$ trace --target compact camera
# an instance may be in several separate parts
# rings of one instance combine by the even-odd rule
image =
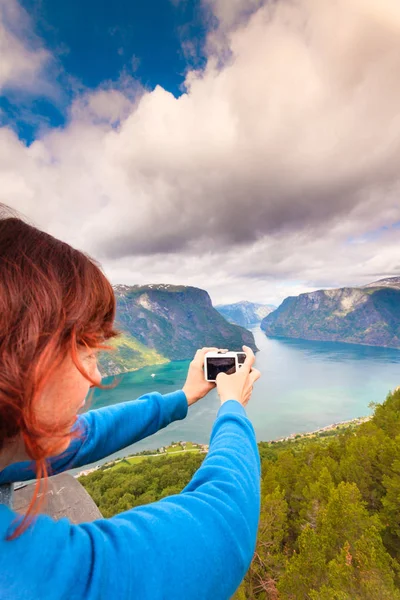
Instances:
[[[246,358],[246,354],[243,352],[219,352],[210,352],[206,353],[204,361],[204,367],[205,379],[211,382],[215,382],[218,374],[222,372],[228,374],[233,374],[242,366]]]

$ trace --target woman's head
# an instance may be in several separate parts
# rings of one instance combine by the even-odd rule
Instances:
[[[90,386],[100,386],[100,378],[96,363],[96,349],[106,348],[103,343],[119,333],[113,328],[115,313],[115,297],[111,286],[95,261],[83,253],[28,224],[18,217],[7,213],[0,216],[0,452],[16,440],[21,440],[29,457],[36,461],[38,475],[46,475],[46,458],[62,452],[70,442],[72,427]]]

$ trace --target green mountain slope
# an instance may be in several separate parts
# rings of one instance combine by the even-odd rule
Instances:
[[[114,341],[118,352],[102,354],[100,361],[103,374],[107,375],[116,374],[171,360],[191,360],[198,349],[209,345],[239,351],[244,344],[257,351],[253,334],[244,328],[227,322],[212,305],[210,297],[206,291],[193,287],[151,284],[144,286],[131,286],[121,285],[113,286],[117,302],[116,326],[125,336]]]
[[[163,356],[156,351],[144,345],[133,336],[124,334],[116,338],[112,339],[109,344],[115,350],[108,352],[104,352],[99,355],[99,363],[101,373],[106,376],[114,375],[125,372],[133,371],[149,365],[163,364],[169,362],[169,359]]]

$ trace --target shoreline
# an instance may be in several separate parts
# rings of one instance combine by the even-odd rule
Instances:
[[[296,439],[307,437],[312,437],[325,432],[333,431],[339,428],[345,428],[349,426],[353,425],[357,426],[367,422],[372,419],[373,415],[361,417],[344,421],[336,422],[316,430],[310,432],[300,433],[293,433],[288,436],[274,440],[267,441],[266,443],[276,443],[280,442],[289,441]]]
[[[310,438],[322,433],[333,431],[341,428],[345,429],[353,425],[358,426],[371,420],[373,415],[362,417],[333,423],[316,430],[310,432],[300,433],[293,433],[285,437],[258,443],[273,444],[297,440],[304,438]],[[87,475],[103,467],[110,468],[123,461],[129,458],[139,457],[143,459],[162,456],[181,454],[195,451],[192,449],[183,448],[182,450],[173,452],[166,452],[164,445],[154,451],[154,453],[148,454],[144,451],[134,454],[127,455],[109,462],[99,464],[92,468],[80,472],[74,475],[75,479]],[[209,446],[206,444],[195,444],[200,448],[196,452],[207,454]],[[179,445],[191,443],[186,441],[180,441],[175,444]],[[107,467],[108,463],[111,466]]]

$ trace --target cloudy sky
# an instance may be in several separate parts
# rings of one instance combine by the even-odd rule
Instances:
[[[396,0],[169,0],[109,1],[0,0],[0,200],[22,212],[41,228],[96,257],[113,283],[173,283],[207,288],[215,304],[246,300],[278,304],[287,296],[323,287],[364,284],[382,277],[400,275],[400,3]]]

